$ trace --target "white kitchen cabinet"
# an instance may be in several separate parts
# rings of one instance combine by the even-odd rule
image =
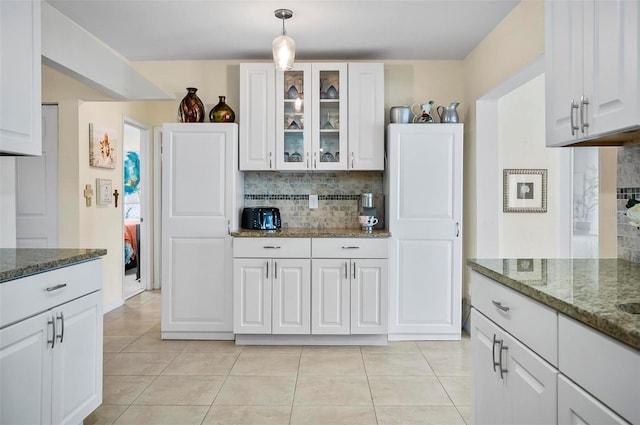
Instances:
[[[545,48],[546,114],[546,146],[563,146],[640,126],[640,98],[638,94],[640,66],[637,48],[640,37],[640,8],[636,1],[620,0],[604,2],[591,0],[569,1],[557,1],[547,0],[545,4],[545,26],[546,44]]]
[[[592,396],[581,388],[562,375],[558,376],[558,425],[565,425],[580,424],[589,425],[620,424],[629,424],[623,419]]]
[[[233,339],[233,306],[232,239],[230,231],[237,228],[241,206],[238,194],[242,185],[242,174],[237,171],[238,145],[238,130],[236,124],[179,123],[163,125],[162,183],[162,274],[163,278],[161,330],[163,339]]]
[[[340,238],[313,239],[312,250],[313,255],[312,266],[312,334],[386,334],[388,329],[388,266],[388,239]]]
[[[390,302],[389,340],[440,339],[461,339],[462,237],[462,150],[463,124],[420,125],[406,124],[390,124],[388,128],[388,170],[385,176],[386,211],[389,229],[392,235],[390,253]]]
[[[0,424],[78,424],[102,403],[102,364],[103,322],[101,280],[100,260],[83,263],[4,283],[0,287],[3,305],[7,302],[16,306],[3,314],[0,331]]]
[[[307,238],[235,238],[233,247],[234,269],[234,334],[310,334],[310,268],[311,240]]]
[[[241,82],[240,92],[241,100],[240,170],[281,170],[285,171],[314,170],[384,170],[384,71],[382,63],[323,63],[296,63],[292,70],[273,72],[273,64],[241,64],[240,76]]]
[[[473,423],[478,425],[487,424],[495,425],[502,424],[556,424],[557,377],[558,371],[539,356],[492,322],[473,307],[471,314],[472,333],[473,403]]]
[[[0,153],[20,155],[41,155],[42,144],[41,135],[41,0],[28,0],[26,1],[0,1],[0,94]]]
[[[384,65],[380,63],[349,63],[348,76],[349,91],[348,116],[348,141],[349,149],[348,170],[384,170]]]
[[[241,63],[240,68],[240,99],[239,170],[253,170],[258,171],[276,169],[275,146],[275,89],[274,85],[275,67],[273,63]]]

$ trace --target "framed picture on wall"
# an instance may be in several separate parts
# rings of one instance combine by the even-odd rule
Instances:
[[[116,167],[116,158],[117,134],[116,130],[95,126],[92,122],[89,125],[89,165],[95,167],[115,169]]]
[[[110,179],[106,179],[96,178],[97,200],[97,205],[106,205],[111,204],[112,200],[112,182]]]
[[[543,213],[547,212],[547,169],[504,169],[503,180],[504,191],[503,212],[536,213]]]

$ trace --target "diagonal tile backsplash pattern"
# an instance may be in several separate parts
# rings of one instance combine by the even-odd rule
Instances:
[[[629,199],[636,199],[640,201],[640,145],[632,145],[619,148],[618,153],[617,198],[618,222],[618,257],[624,259],[635,262],[640,263],[640,229],[629,224],[629,219],[626,215],[626,208],[625,206]]]
[[[263,206],[276,207],[280,209],[283,227],[308,228],[359,228],[358,217],[358,200],[361,193],[372,193],[377,196],[383,194],[383,173],[378,171],[366,172],[244,172],[244,199],[246,207]],[[319,195],[319,208],[309,209],[309,195]]]

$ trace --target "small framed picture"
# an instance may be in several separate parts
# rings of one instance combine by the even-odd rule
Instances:
[[[90,123],[89,126],[89,165],[95,167],[115,169],[116,167],[116,155],[117,133],[114,129],[103,128]]]
[[[547,169],[504,169],[504,195],[503,212],[542,213],[547,212]]]
[[[510,278],[530,285],[546,285],[547,275],[547,260],[538,258],[519,258],[515,259],[503,259],[503,273]]]
[[[97,199],[97,205],[106,205],[111,204],[112,200],[112,181],[109,179],[102,179],[96,179]]]

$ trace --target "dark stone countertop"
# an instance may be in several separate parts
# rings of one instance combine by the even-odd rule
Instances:
[[[90,260],[107,254],[106,249],[22,249],[0,248],[0,283],[19,278]]]
[[[467,265],[472,269],[563,314],[597,330],[640,351],[640,315],[624,311],[619,304],[640,303],[640,264],[620,259],[535,259],[530,263],[523,263],[521,259],[467,259]],[[524,271],[523,267],[529,269],[533,270]]]
[[[341,229],[329,228],[325,229],[303,228],[292,228],[284,229],[282,228],[274,231],[262,230],[246,230],[244,229],[230,233],[235,237],[277,237],[300,238],[387,238],[391,237],[391,233],[386,230],[374,230],[369,233],[358,228],[354,229]]]

